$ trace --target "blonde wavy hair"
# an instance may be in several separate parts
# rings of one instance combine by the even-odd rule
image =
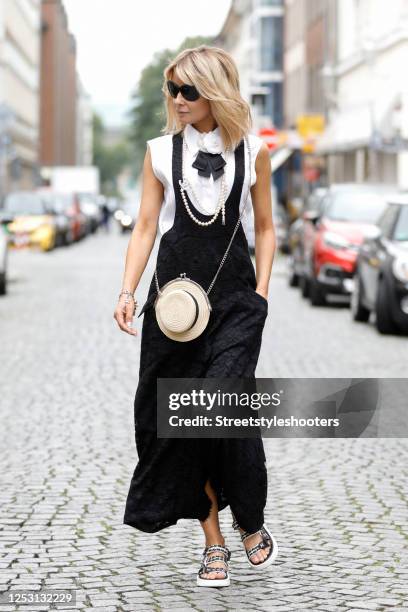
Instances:
[[[172,80],[175,75],[185,83],[195,85],[201,96],[209,101],[211,112],[219,127],[224,146],[234,150],[252,126],[252,118],[249,104],[241,96],[239,86],[239,76],[237,67],[231,55],[222,49],[203,44],[197,47],[183,50],[167,65],[163,73],[164,79],[162,89],[165,99],[167,121],[162,131],[167,134],[173,134],[181,131],[183,127],[175,111],[173,100],[168,91],[166,84],[166,80]]]

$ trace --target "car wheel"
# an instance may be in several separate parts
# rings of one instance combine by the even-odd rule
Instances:
[[[370,311],[363,305],[361,301],[362,293],[362,282],[359,274],[356,272],[354,279],[354,287],[351,295],[351,299],[350,304],[352,317],[354,321],[363,322],[368,322],[370,315]]]
[[[309,296],[310,286],[310,282],[308,278],[304,275],[301,275],[299,279],[299,285],[302,297],[304,298],[308,298]]]
[[[0,275],[0,295],[6,295],[7,291],[6,273],[3,273],[1,274]]]
[[[54,250],[55,246],[56,246],[55,241],[52,241],[43,248],[44,253],[45,252],[49,252],[53,250]]]
[[[384,279],[379,280],[376,303],[376,326],[378,331],[382,334],[392,334],[398,332],[398,327],[392,317],[389,306],[387,296],[387,287]]]
[[[318,280],[313,276],[310,282],[309,297],[311,305],[316,306],[322,306],[326,304],[326,297],[325,293]]]
[[[299,283],[299,276],[296,274],[295,269],[294,262],[294,258],[292,255],[289,261],[289,273],[288,282],[290,287],[297,287]]]

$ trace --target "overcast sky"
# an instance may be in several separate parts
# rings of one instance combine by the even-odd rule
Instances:
[[[127,107],[130,95],[144,67],[151,59],[155,52],[164,48],[176,48],[185,37],[198,35],[209,36],[219,34],[232,0],[63,0],[67,12],[70,31],[75,35],[77,42],[77,66],[82,81],[86,89],[91,96],[94,107],[102,113],[106,121],[113,123],[120,121],[122,110]]]

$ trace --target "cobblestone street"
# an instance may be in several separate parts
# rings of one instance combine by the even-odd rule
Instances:
[[[134,440],[133,397],[137,385],[140,339],[121,332],[113,318],[129,235],[99,233],[77,244],[48,253],[10,251],[9,294],[0,300],[2,442],[0,456],[0,589],[53,587],[77,589],[77,609],[111,612],[177,610],[317,611],[408,610],[408,445],[405,439],[265,439],[268,463],[269,492],[266,519],[279,544],[279,559],[264,573],[251,572],[236,531],[232,531],[229,507],[220,514],[227,545],[231,548],[231,586],[224,589],[197,588],[195,581],[204,543],[199,522],[185,520],[152,536],[122,525],[125,497],[137,459]],[[269,298],[269,310],[257,372],[258,377],[406,377],[408,338],[379,336],[373,325],[353,324],[347,307],[340,305],[314,309],[286,281],[284,255],[275,260]],[[136,296],[142,305],[154,269],[155,249]],[[48,606],[21,607],[0,606],[0,610],[49,610]],[[134,320],[140,332],[143,317]]]

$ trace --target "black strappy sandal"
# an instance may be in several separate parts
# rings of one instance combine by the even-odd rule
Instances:
[[[221,545],[216,544],[205,547],[201,564],[197,577],[197,585],[201,586],[218,587],[230,585],[230,577],[229,573],[228,562],[231,556],[231,553],[227,547]],[[202,573],[211,573],[209,572],[222,573],[226,574],[224,578],[203,578]],[[221,561],[226,567],[217,567],[219,566],[212,567],[207,564],[214,562],[215,561]],[[221,555],[209,556],[214,552],[218,552],[222,553]]]
[[[272,564],[275,560],[278,554],[278,546],[276,540],[265,523],[260,530],[251,534],[247,532],[240,533],[241,541],[244,542],[249,537],[258,533],[261,535],[262,539],[258,544],[248,550],[245,548],[246,555],[249,565],[256,570],[261,570]],[[269,553],[265,559],[258,563],[253,563],[250,557],[261,549],[270,547]],[[239,525],[232,513],[233,519],[232,528],[239,531]]]

